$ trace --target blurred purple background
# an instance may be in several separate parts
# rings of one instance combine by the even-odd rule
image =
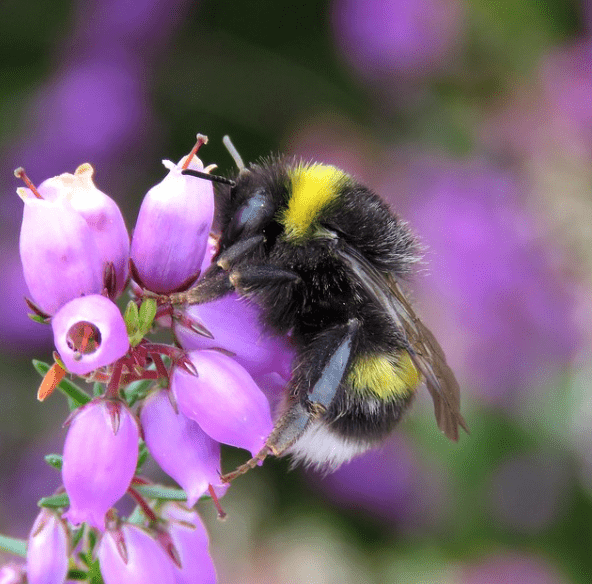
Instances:
[[[118,201],[132,227],[144,192],[162,176],[161,158],[177,159],[188,151],[198,130],[210,136],[203,158],[228,173],[232,164],[220,141],[229,133],[246,161],[280,150],[339,165],[379,192],[411,225],[425,247],[425,261],[409,286],[419,313],[440,340],[462,385],[464,414],[472,431],[453,446],[437,431],[429,400],[422,393],[398,432],[384,446],[326,477],[297,471],[286,474],[286,465],[272,462],[246,476],[225,497],[230,523],[211,522],[214,557],[223,583],[343,582],[588,583],[592,565],[589,549],[592,518],[590,444],[592,393],[591,323],[592,249],[592,48],[590,3],[555,0],[533,3],[438,0],[312,0],[287,10],[269,0],[251,4],[112,0],[96,5],[70,0],[35,9],[7,5],[0,9],[5,74],[0,93],[0,150],[4,162],[2,220],[3,279],[0,330],[3,404],[0,427],[0,531],[23,538],[36,515],[36,499],[55,490],[60,477],[43,462],[44,453],[61,451],[67,407],[57,395],[41,405],[34,400],[38,381],[29,359],[50,357],[49,330],[28,320],[22,298],[26,292],[16,249],[22,206],[11,171],[22,164],[36,183],[89,161],[95,166],[97,186]]]

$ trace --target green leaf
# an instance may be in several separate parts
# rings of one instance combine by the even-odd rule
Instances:
[[[41,498],[37,504],[40,507],[56,508],[60,508],[65,507],[69,505],[69,499],[67,493],[62,493],[60,494]]]
[[[145,497],[155,499],[160,499],[174,501],[187,501],[187,494],[182,489],[171,487],[167,487],[159,485],[134,485],[133,488]]]
[[[105,584],[101,574],[100,570],[99,561],[95,560],[91,566],[88,575],[88,580],[90,584]]]
[[[70,580],[83,581],[87,579],[88,573],[82,570],[72,569],[68,571],[67,575],[67,579]]]
[[[155,380],[141,380],[130,383],[124,390],[125,397],[130,407],[134,405],[138,400],[143,399],[146,395],[151,389],[155,382]],[[152,365],[150,369],[153,369]]]
[[[143,301],[139,311],[139,326],[144,336],[149,332],[157,312],[157,303],[155,299],[151,298],[147,298],[143,300]]]
[[[48,324],[47,319],[41,316],[36,314],[28,313],[27,316],[33,321],[37,323],[44,324]]]
[[[103,395],[104,391],[104,385],[98,382],[93,383],[93,396],[96,397]]]
[[[138,460],[136,470],[136,474],[139,474],[143,465],[146,461],[149,455],[149,453],[146,445],[142,440],[140,443]]]
[[[44,457],[44,458],[47,464],[58,470],[62,470],[63,459],[62,455],[56,454],[49,454]]]
[[[69,379],[65,378],[58,384],[57,388],[69,398],[75,406],[74,409],[91,401],[91,397],[81,388]],[[44,378],[51,366],[44,362],[37,360],[33,360],[33,365],[37,372]]]
[[[143,336],[140,325],[139,313],[137,305],[133,300],[130,300],[127,305],[124,315],[124,319],[130,343],[132,346],[136,346],[143,338]]]
[[[26,540],[19,539],[0,534],[0,550],[22,557],[26,557],[26,550],[27,544]]]

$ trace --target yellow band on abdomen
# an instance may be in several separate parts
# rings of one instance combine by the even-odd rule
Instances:
[[[379,354],[361,355],[354,362],[347,379],[353,390],[363,395],[371,393],[383,400],[395,397],[409,397],[417,387],[421,380],[420,374],[415,367],[408,352],[404,351],[398,354]]]

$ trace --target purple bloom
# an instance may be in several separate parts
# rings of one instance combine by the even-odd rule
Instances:
[[[213,350],[193,351],[187,354],[198,372],[197,377],[179,368],[175,369],[172,376],[171,387],[180,411],[193,420],[211,437],[220,442],[247,449],[254,455],[261,449],[273,426],[271,419],[269,402],[246,370],[238,363],[228,356]]]
[[[62,307],[51,320],[54,336],[55,345],[66,367],[70,372],[83,375],[103,366],[108,365],[125,355],[129,348],[129,341],[126,327],[122,316],[117,306],[110,300],[100,295],[91,295],[72,300]]]
[[[173,561],[163,549],[146,531],[134,525],[124,524],[118,531],[108,531],[104,534],[98,549],[98,557],[102,576],[106,584],[120,584],[124,582],[128,584],[176,584]]]
[[[116,290],[118,294],[122,292],[127,280],[129,260],[129,237],[122,214],[115,202],[104,193],[96,188],[92,179],[94,171],[90,164],[83,164],[77,168],[74,174],[65,173],[47,180],[39,186],[39,190],[45,200],[54,200],[59,197],[63,197],[71,203],[73,209],[79,213],[85,220],[93,233],[103,267],[108,261],[114,264],[116,279]]]
[[[179,483],[188,495],[187,505],[191,508],[207,490],[210,484],[216,487],[217,495],[222,497],[228,486],[220,482],[220,444],[207,435],[196,422],[175,411],[170,401],[169,392],[162,389],[149,396],[144,403],[141,412],[141,423],[146,444],[151,454],[162,469]]]
[[[64,516],[76,525],[85,522],[101,530],[105,530],[105,512],[126,493],[135,472],[138,456],[139,431],[136,419],[125,405],[120,402],[97,399],[80,408],[74,416],[70,424],[64,447],[62,475],[64,485],[70,500],[70,507]]]
[[[168,160],[162,162],[170,171],[162,182],[150,189],[142,202],[132,241],[131,256],[142,284],[151,291],[162,293],[166,293],[189,286],[198,276],[206,252],[208,237],[212,225],[214,210],[214,198],[212,182],[181,174],[182,159],[177,166]],[[194,155],[188,168],[203,171],[203,164]]]
[[[172,503],[167,503],[162,509],[162,516],[169,521],[168,531],[179,555],[181,563],[181,569],[175,569],[178,584],[216,584],[215,568],[208,550],[209,541],[207,532],[198,514],[194,511]]]
[[[34,302],[48,314],[53,314],[68,301],[79,296],[100,293],[103,286],[102,278],[103,272],[100,255],[91,230],[82,216],[74,210],[69,202],[63,197],[56,197],[51,200],[38,199],[28,189],[20,188],[17,191],[25,203],[20,236],[20,253],[26,282]]]
[[[291,362],[294,356],[294,352],[289,345],[287,338],[275,336],[264,329],[260,323],[260,311],[257,305],[239,297],[233,293],[213,302],[188,307],[185,312],[187,317],[204,325],[214,338],[210,339],[192,332],[189,328],[181,326],[176,327],[176,334],[182,346],[188,350],[198,349],[221,348],[234,354],[233,358],[245,368],[253,377],[277,371],[283,378],[289,378],[291,374]]]
[[[403,0],[375,0],[369,3],[362,0],[335,0],[333,4],[333,29],[343,54],[362,75],[372,74],[391,75],[395,73],[422,75],[433,72],[456,44],[462,28],[462,6],[457,0],[415,0],[411,2]]]
[[[43,509],[37,517],[30,534],[27,547],[27,583],[32,584],[64,584],[68,568],[68,534],[65,524],[54,512]]]

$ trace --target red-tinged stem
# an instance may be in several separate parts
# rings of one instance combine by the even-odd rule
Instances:
[[[155,365],[157,371],[160,377],[164,377],[168,379],[168,372],[164,363],[162,359],[158,353],[151,353],[150,354],[152,358]]]
[[[213,502],[217,510],[219,519],[222,520],[226,519],[227,514],[222,507],[213,487],[210,483],[208,489]]]
[[[111,377],[107,386],[106,397],[111,398],[117,397],[119,391],[123,369],[124,364],[122,359],[115,363]]]
[[[152,509],[140,494],[132,487],[128,487],[128,492],[132,497],[140,506],[145,514],[148,518],[151,523],[155,523],[159,520],[156,515]]]
[[[35,186],[26,174],[24,167],[18,167],[14,172],[15,176],[23,181],[27,187],[31,190],[35,197],[39,199],[43,199],[43,198]]]

